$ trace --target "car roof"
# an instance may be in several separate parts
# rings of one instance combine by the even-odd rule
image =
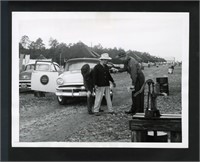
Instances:
[[[75,58],[67,60],[67,62],[65,63],[76,61],[99,61],[99,59],[97,58]]]
[[[51,62],[39,61],[38,60],[37,64],[49,64],[53,62]],[[33,62],[29,63],[25,66],[30,65],[35,65],[35,63]],[[59,64],[55,62],[52,63],[55,64],[59,66]]]

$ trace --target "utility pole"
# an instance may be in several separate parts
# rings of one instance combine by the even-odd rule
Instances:
[[[61,55],[62,53],[60,51],[60,67],[61,65]]]

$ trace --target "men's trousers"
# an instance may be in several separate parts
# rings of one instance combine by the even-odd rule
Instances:
[[[135,89],[136,90],[132,92],[132,103],[131,112],[140,112],[140,113],[144,112],[144,90],[139,94],[135,97],[134,96],[135,93],[140,90],[143,85],[145,81],[145,77],[144,77],[143,73],[139,75],[138,76],[136,80]]]
[[[88,91],[87,94],[87,103],[88,113],[92,113],[92,109],[94,102],[94,95],[93,97],[92,92]]]
[[[113,112],[112,103],[110,93],[110,86],[106,86],[104,87],[98,87],[95,92],[95,101],[94,108],[94,112],[99,112],[99,111],[103,97],[104,93],[105,95],[105,96],[107,104],[108,110],[109,112]]]

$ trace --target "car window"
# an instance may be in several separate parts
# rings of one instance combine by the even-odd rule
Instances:
[[[54,64],[51,64],[51,71],[57,71],[55,68]]]
[[[85,64],[89,64],[90,66],[90,68],[94,68],[94,66],[98,63],[94,62],[89,62],[83,61],[85,62],[78,62],[68,63],[66,66],[65,71],[70,71],[81,70],[82,66]]]
[[[28,70],[34,70],[34,66],[36,66],[34,64],[30,64],[25,67],[25,71]]]
[[[57,65],[55,65],[56,71],[59,71],[60,69],[61,68]]]
[[[50,69],[49,70],[50,66],[47,64],[37,64],[36,66],[36,70],[41,71],[49,71]]]

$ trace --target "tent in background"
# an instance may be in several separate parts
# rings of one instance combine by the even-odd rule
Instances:
[[[99,54],[89,48],[88,46],[81,42],[78,42],[77,44],[73,46],[70,50],[71,50],[71,55],[67,55],[70,56],[66,59],[77,58],[99,58],[100,56]]]

